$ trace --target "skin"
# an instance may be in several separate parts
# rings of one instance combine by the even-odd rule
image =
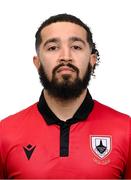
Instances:
[[[42,41],[36,56],[34,56],[33,60],[35,65],[37,69],[39,68],[40,64],[42,64],[50,81],[52,78],[52,72],[54,68],[58,65],[63,62],[65,63],[65,66],[57,70],[56,76],[59,83],[63,81],[62,75],[65,74],[69,75],[70,79],[69,77],[70,82],[71,82],[75,79],[77,75],[76,71],[74,71],[66,66],[66,63],[70,62],[71,63],[79,69],[79,77],[82,79],[85,73],[89,63],[89,61],[93,68],[96,62],[96,56],[95,54],[91,54],[91,50],[88,42],[87,41],[87,33],[84,28],[80,26],[73,23],[67,22],[57,22],[49,25],[42,29],[41,33]],[[48,105],[51,109],[57,116],[60,119],[64,121],[72,117],[83,101],[86,95],[86,89],[78,98],[74,99],[71,99],[67,101],[66,99],[61,101],[59,98],[52,97],[49,95],[47,90],[45,90],[44,95]]]

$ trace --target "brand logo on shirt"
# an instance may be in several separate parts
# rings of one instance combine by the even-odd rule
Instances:
[[[31,157],[35,148],[37,147],[35,146],[31,146],[33,145],[29,144],[25,147],[23,147],[25,153],[28,159],[28,161]]]
[[[111,137],[109,136],[91,136],[91,148],[95,154],[96,155],[100,158],[102,158],[100,159],[104,158],[110,154],[112,147]]]

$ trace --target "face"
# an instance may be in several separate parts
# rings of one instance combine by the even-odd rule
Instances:
[[[74,87],[75,84],[79,82],[79,83],[83,81],[83,80],[87,74],[89,68],[94,66],[96,62],[96,56],[93,54],[91,54],[91,50],[87,41],[87,33],[84,28],[80,26],[73,23],[67,22],[57,22],[47,26],[41,31],[42,42],[39,48],[38,56],[34,56],[34,63],[39,71],[39,72],[43,73],[46,78],[49,82],[53,82],[59,86],[70,87],[70,86]],[[68,88],[68,95],[69,93],[70,92]],[[44,70],[43,72],[41,71]]]

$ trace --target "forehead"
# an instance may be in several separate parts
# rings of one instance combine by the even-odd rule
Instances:
[[[57,23],[53,23],[43,28],[41,32],[41,36],[43,41],[44,41],[50,38],[57,38],[55,37],[62,39],[68,39],[73,36],[79,36],[77,37],[81,38],[86,41],[87,37],[87,33],[85,29],[81,26],[74,23],[68,22],[55,22]]]

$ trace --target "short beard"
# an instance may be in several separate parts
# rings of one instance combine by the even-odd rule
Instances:
[[[61,64],[56,67],[53,71],[52,79],[50,82],[46,74],[44,68],[41,64],[38,70],[40,81],[42,85],[47,91],[50,95],[56,98],[58,98],[62,100],[69,100],[74,99],[80,96],[85,89],[86,89],[89,84],[90,78],[91,80],[92,67],[90,63],[89,64],[85,74],[82,80],[81,78],[80,80],[79,75],[79,69],[73,65],[69,63],[69,64],[65,65],[67,66],[71,68],[76,71],[77,75],[76,79],[73,81],[71,83],[70,79],[69,81],[70,75],[66,75],[66,74],[62,76],[63,80],[63,82],[58,82],[57,78],[55,77],[55,73],[60,67],[64,66],[64,64]]]

